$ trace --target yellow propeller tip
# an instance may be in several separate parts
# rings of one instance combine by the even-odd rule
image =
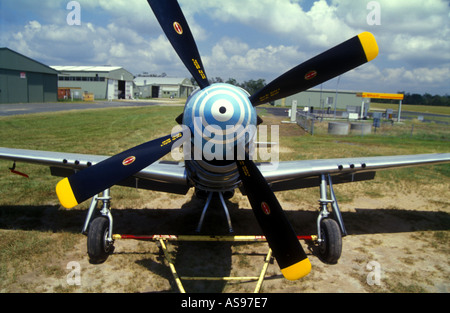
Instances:
[[[65,208],[69,209],[74,207],[79,204],[78,203],[75,197],[69,181],[68,178],[65,178],[59,182],[58,183],[56,187],[56,192],[60,202]]]
[[[369,32],[364,32],[358,35],[358,36],[365,53],[368,62],[376,58],[379,52],[379,49],[376,41],[374,35]]]
[[[281,271],[283,275],[287,280],[291,280],[292,281],[297,280],[309,274],[311,270],[311,264],[308,258],[307,258],[303,260],[286,268],[281,269]]]

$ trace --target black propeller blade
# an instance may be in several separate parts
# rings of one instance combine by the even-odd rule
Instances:
[[[197,82],[201,89],[210,86],[194,39],[189,27],[178,3],[176,0],[147,0],[168,39],[184,64]]]
[[[342,74],[354,68],[372,60],[378,55],[378,47],[374,36],[368,32],[364,32],[348,40],[297,66],[279,77],[251,96],[250,101],[255,106],[289,96],[293,94],[301,92]]]
[[[71,208],[112,186],[133,175],[151,164],[170,152],[174,143],[184,137],[182,132],[172,135],[165,136],[148,142],[120,153],[62,180],[57,184],[56,189],[57,194],[62,205],[67,208]]]
[[[237,165],[240,175],[243,184],[254,213],[261,228],[269,244],[285,278],[289,280],[296,280],[307,275],[311,269],[311,265],[293,229],[279,203],[273,192],[270,188],[265,179],[254,163],[246,155],[246,160],[238,160]]]

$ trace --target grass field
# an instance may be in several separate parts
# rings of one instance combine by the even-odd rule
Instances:
[[[25,164],[17,164],[17,169],[30,175],[30,179],[10,174],[8,168],[12,166],[12,162],[0,161],[0,228],[2,239],[0,243],[0,291],[13,292],[8,286],[24,283],[17,279],[36,271],[52,277],[64,275],[65,269],[55,262],[45,262],[50,258],[61,255],[83,237],[79,233],[84,216],[60,208],[54,190],[59,178],[51,177],[47,168]],[[162,107],[152,106],[140,108],[124,108],[5,117],[0,117],[0,146],[5,147],[83,153],[112,155],[144,142],[170,133],[175,123],[174,118],[181,113],[182,107]],[[385,125],[375,134],[361,136],[357,134],[343,137],[336,137],[326,134],[326,122],[317,125],[317,134],[313,136],[306,134],[295,125],[280,124],[280,160],[311,159],[357,156],[368,156],[450,152],[450,130],[448,126],[410,122],[399,125]],[[377,180],[340,186],[336,190],[341,203],[350,202],[363,193],[375,199],[401,193],[408,193],[411,188],[424,195],[434,192],[448,192],[450,177],[450,164],[384,171],[378,172]],[[114,186],[114,208],[146,208],[157,193]],[[296,203],[301,199],[302,204],[317,206],[318,193],[306,190],[296,190],[277,193],[281,202]],[[46,217],[44,207],[51,207],[51,212],[62,210],[62,215],[51,214]],[[43,228],[38,222],[44,219],[54,226]],[[266,124],[276,119],[263,113],[263,118]],[[30,286],[19,289],[33,291],[37,283],[30,282]],[[84,202],[77,210],[84,210],[88,204]],[[441,244],[448,245],[448,237],[445,231],[445,239]],[[61,291],[72,291],[62,287]],[[448,202],[442,205],[448,208]]]
[[[29,115],[0,118],[0,146],[7,147],[54,151],[112,155],[152,139],[168,134],[175,125],[174,117],[181,113],[182,107],[161,107],[154,106],[139,108],[123,108],[74,112]],[[316,123],[314,136],[304,135],[300,128],[280,124],[280,160],[312,159],[363,156],[430,153],[450,151],[450,131],[449,126],[443,125],[408,122],[401,124],[385,124],[374,134],[366,136],[354,135],[342,137],[328,136],[327,131],[327,123]],[[16,196],[3,196],[0,201],[16,198],[19,193],[25,203],[43,204],[54,198],[53,184],[57,178],[48,177],[48,169],[32,165],[20,164],[19,169],[29,173],[33,179],[22,182],[21,177],[9,176],[6,169],[1,184],[1,193],[16,191]],[[435,182],[449,176],[449,165],[442,165],[426,168],[393,170],[388,172],[381,172],[387,182],[399,174],[414,183],[421,184],[420,176],[425,175]],[[262,110],[262,116],[267,124],[271,123],[270,116],[265,116]],[[7,169],[11,164],[1,161],[2,168]],[[24,198],[23,193],[30,196]]]
[[[450,115],[450,107],[442,106],[436,106],[418,105],[414,105],[402,104],[402,111],[405,111],[422,113],[437,114]],[[371,110],[377,110],[375,109],[381,110],[392,109],[397,112],[399,106],[397,102],[397,104],[392,104],[378,103],[374,102],[376,103],[371,103]]]

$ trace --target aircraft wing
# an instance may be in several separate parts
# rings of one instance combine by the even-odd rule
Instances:
[[[56,152],[33,150],[5,148],[0,147],[0,159],[8,160],[16,162],[20,162],[31,163],[50,167],[52,176],[67,177],[78,171],[105,160],[108,156]],[[166,192],[180,194],[186,194],[190,187],[187,181],[184,163],[180,162],[158,161],[145,168],[133,176],[119,183],[118,185]]]
[[[350,158],[328,159],[289,161],[283,161],[276,164],[268,163],[260,163],[257,165],[265,178],[271,186],[273,191],[281,191],[285,190],[306,188],[320,186],[321,174],[331,174],[334,184],[375,179],[375,171],[385,169],[435,164],[450,162],[450,153],[440,153],[436,154],[403,155],[393,156],[359,157]]]
[[[309,160],[283,161],[276,163],[256,163],[259,169],[271,187],[273,191],[279,191],[315,187],[320,185],[321,174],[330,174],[335,184],[374,179],[376,171],[384,169],[445,163],[450,162],[450,153],[364,157]],[[52,176],[67,177],[83,169],[100,162],[109,156],[18,149],[0,147],[0,159],[50,166]],[[158,161],[118,184],[124,186],[180,194],[186,194],[190,187],[183,162]]]

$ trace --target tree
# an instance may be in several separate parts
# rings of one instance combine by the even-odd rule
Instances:
[[[232,78],[228,78],[228,79],[225,83],[240,87],[244,89],[250,93],[250,95],[254,94],[257,91],[264,87],[266,84],[264,79],[253,80],[253,79],[239,83],[236,79]],[[224,83],[223,79],[219,77],[214,78],[209,79],[210,84],[211,83]],[[197,86],[197,84],[194,79],[195,78],[191,78],[191,82],[196,86]]]
[[[242,85],[241,83],[241,87],[248,91],[250,94],[251,95],[262,88],[266,85],[265,80],[266,79],[259,79],[257,80],[253,80],[245,81]]]
[[[217,83],[223,83],[223,79],[220,77],[213,77],[215,78],[210,78],[209,80],[210,84]]]
[[[239,86],[239,85],[236,79],[232,78],[230,78],[225,82],[228,84],[234,85],[235,86]]]
[[[421,105],[444,106],[450,106],[450,96],[446,94],[446,95],[442,96],[438,95],[432,95],[428,93],[426,93],[422,95],[415,93],[412,94],[403,92],[397,92],[404,94],[404,98],[403,103],[407,104],[416,105]]]

